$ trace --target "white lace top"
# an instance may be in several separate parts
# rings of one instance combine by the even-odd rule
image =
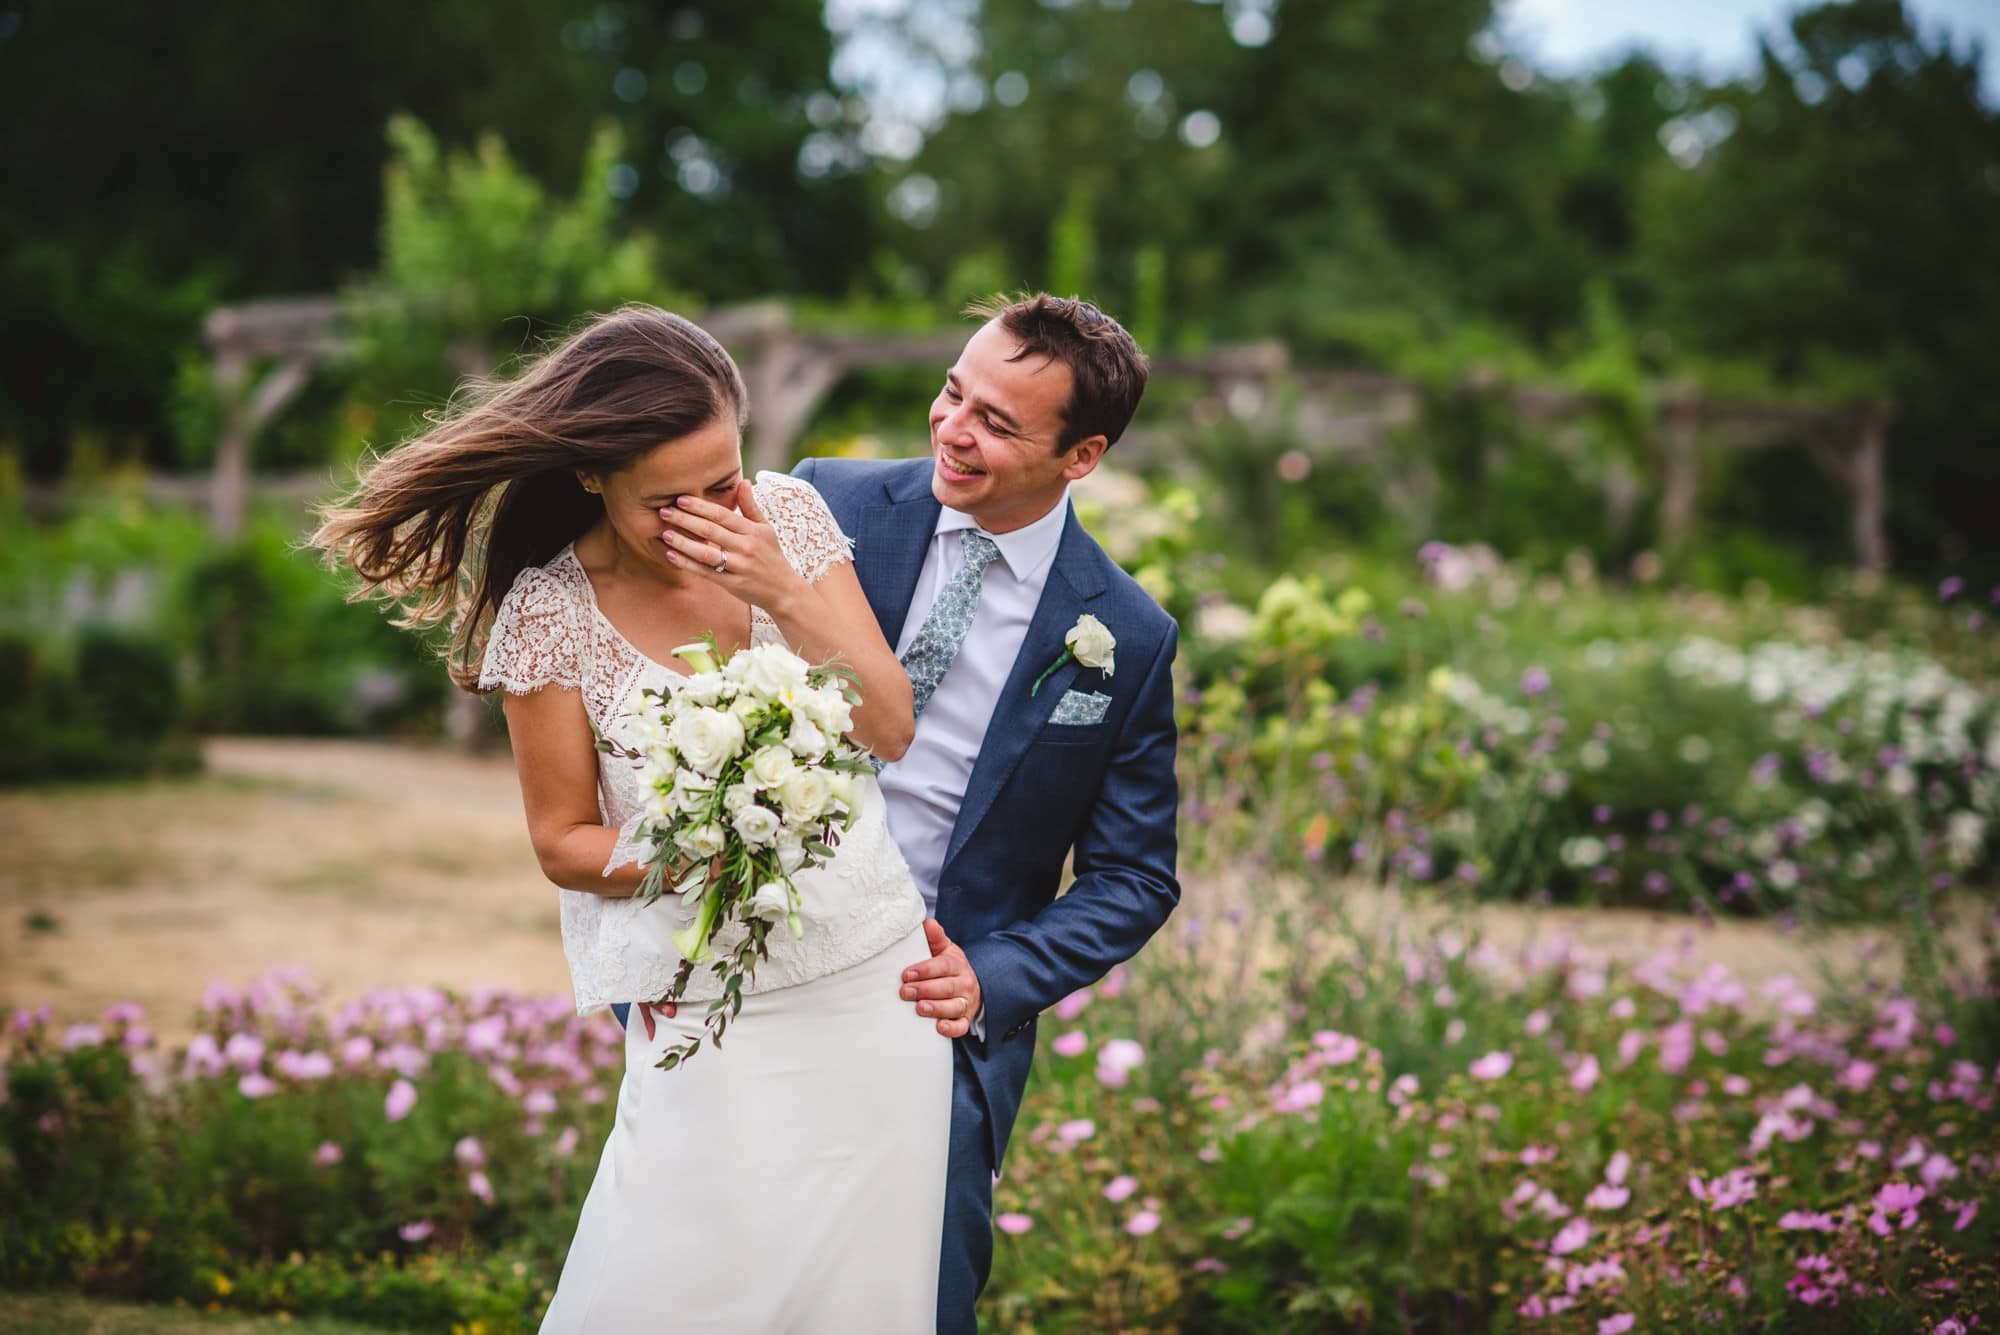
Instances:
[[[631,745],[624,706],[637,688],[673,689],[683,675],[644,656],[600,612],[588,576],[568,545],[545,565],[522,570],[498,609],[482,663],[479,687],[525,693],[551,686],[579,691],[589,717],[606,737]],[[862,811],[826,866],[797,873],[804,938],[776,931],[747,991],[761,992],[801,983],[858,964],[897,942],[921,923],[925,908],[900,852],[889,834],[883,797],[872,775],[860,783]],[[694,918],[671,892],[653,903],[563,889],[559,892],[561,928],[579,1015],[616,1002],[650,1001],[664,995],[682,961],[669,936]],[[793,567],[811,583],[850,557],[847,540],[812,485],[788,475],[763,471],[755,480],[754,493]],[[623,831],[610,867],[641,859],[633,834],[645,792],[633,763],[598,751],[598,803],[603,823]],[[721,994],[719,982],[704,965],[691,978],[686,999],[705,1002]],[[762,609],[752,608],[752,641],[762,643],[783,639],[775,623]],[[740,928],[717,932],[718,954],[740,939]]]

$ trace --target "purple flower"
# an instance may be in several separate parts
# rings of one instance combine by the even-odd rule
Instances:
[[[1958,576],[1950,576],[1941,582],[1938,589],[1939,600],[1949,601],[1962,592],[1965,586],[1962,578]]]
[[[1520,688],[1525,695],[1534,696],[1547,691],[1551,685],[1551,675],[1544,669],[1538,666],[1532,666],[1524,672],[1520,682]]]

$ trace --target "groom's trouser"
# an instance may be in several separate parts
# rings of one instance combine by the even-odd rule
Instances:
[[[955,1040],[951,1134],[939,1283],[938,1335],[976,1335],[975,1303],[990,1274],[993,1252],[991,1216],[994,1167],[985,1101],[963,1041]]]

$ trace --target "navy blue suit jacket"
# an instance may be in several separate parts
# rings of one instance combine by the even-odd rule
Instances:
[[[1176,736],[1171,670],[1178,631],[1172,618],[1100,549],[1071,512],[1064,527],[1044,592],[983,739],[941,871],[936,915],[946,934],[964,950],[981,982],[985,1040],[963,1039],[986,1105],[994,1166],[1002,1159],[1032,1063],[1038,1013],[1135,954],[1178,904]],[[892,648],[899,640],[941,508],[931,491],[932,462],[925,458],[895,461],[806,460],[793,471],[818,489],[852,543],[859,580]],[[1070,661],[1030,696],[1032,682],[1064,652],[1066,631],[1086,612],[1103,622],[1117,640],[1113,677]],[[1112,700],[1101,722],[1083,726],[1050,724],[1049,716],[1068,689],[1106,693]],[[1072,855],[1075,881],[1058,897],[1065,863]]]

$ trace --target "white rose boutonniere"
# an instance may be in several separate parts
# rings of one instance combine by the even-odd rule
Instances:
[[[1107,679],[1114,674],[1116,641],[1109,629],[1096,617],[1086,614],[1080,616],[1065,636],[1065,650],[1036,680],[1031,688],[1031,696],[1037,694],[1044,680],[1072,659],[1086,667],[1100,670]]]

